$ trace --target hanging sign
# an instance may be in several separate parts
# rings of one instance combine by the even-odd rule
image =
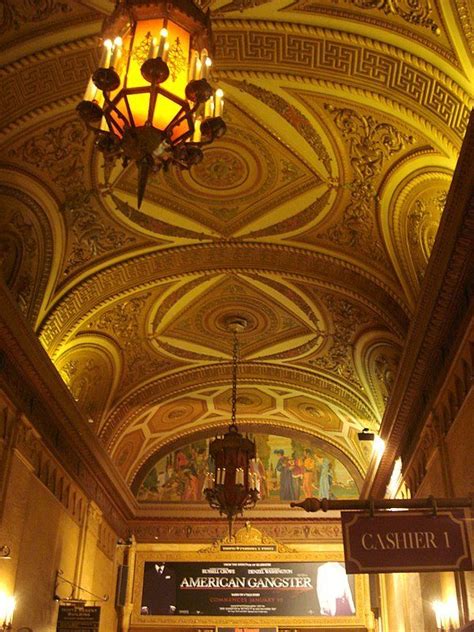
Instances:
[[[463,511],[443,511],[434,514],[426,512],[403,511],[397,512],[388,511],[371,516],[361,512],[341,512],[341,517],[344,545],[346,572],[350,574],[359,573],[377,573],[468,570],[473,569]]]
[[[67,605],[60,605],[59,608],[57,626],[57,632],[98,632],[99,628],[100,610],[100,606]]]

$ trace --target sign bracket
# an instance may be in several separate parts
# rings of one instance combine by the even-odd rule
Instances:
[[[291,502],[289,507],[300,507],[309,512],[336,510],[349,511],[347,510],[362,511],[368,511],[370,516],[373,516],[375,511],[394,509],[422,510],[431,511],[436,516],[439,509],[460,509],[467,508],[474,509],[474,497],[454,498],[436,498],[430,496],[426,498],[400,499],[376,499],[370,498],[366,500],[340,500],[323,498],[321,499],[310,497],[300,502]]]
[[[91,592],[77,584],[65,578],[61,569],[58,569],[56,573],[55,583],[54,588],[53,600],[74,603],[84,603],[84,600],[73,599],[73,591],[70,596],[71,597],[63,598],[58,595],[58,588],[61,583],[65,583],[71,586],[72,590],[77,589],[88,594],[95,599],[88,599],[88,601],[93,601],[95,602],[100,601],[105,602],[109,600],[109,595],[105,594],[105,595],[101,597]]]

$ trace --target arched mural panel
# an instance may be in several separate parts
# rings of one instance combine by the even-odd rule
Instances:
[[[258,459],[255,465],[261,480],[261,503],[283,503],[287,506],[289,501],[303,499],[309,496],[336,498],[359,498],[360,477],[346,459],[338,458],[335,449],[318,439],[302,433],[291,433],[284,435],[258,431],[252,435],[256,443]],[[202,491],[206,474],[211,465],[208,460],[209,443],[214,439],[214,435],[208,437],[203,437],[181,446],[175,446],[166,453],[161,452],[154,461],[141,471],[142,477],[136,479],[134,486],[137,500],[142,503],[206,503]]]

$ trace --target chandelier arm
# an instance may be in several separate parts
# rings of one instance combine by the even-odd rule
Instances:
[[[116,95],[116,96],[112,101],[110,98],[108,92],[104,92],[104,100],[107,107],[107,112],[104,108],[104,114],[109,125],[113,124],[117,129],[121,131],[119,126],[115,123],[113,119],[110,115],[110,110],[114,110],[113,111],[119,119],[123,121],[124,125],[128,127],[133,126],[133,117],[127,101],[127,109],[131,116],[130,117],[130,122],[117,107],[115,102],[120,95]],[[132,125],[129,124],[132,123]]]
[[[153,123],[153,117],[158,95],[158,91],[155,86],[152,85],[151,87],[149,105],[148,110],[148,114],[146,123],[152,125]]]

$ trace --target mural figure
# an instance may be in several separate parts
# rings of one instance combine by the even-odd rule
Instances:
[[[292,474],[290,464],[290,459],[284,454],[284,450],[279,450],[275,452],[279,455],[279,459],[275,469],[279,474],[279,490],[280,500],[288,501],[289,500],[294,500],[294,496],[292,482]]]
[[[323,458],[320,475],[319,484],[319,498],[331,498],[331,489],[333,477],[332,473],[332,469],[328,458]]]
[[[356,484],[345,466],[319,444],[299,437],[287,437],[263,433],[258,433],[254,436],[258,442],[258,457],[251,465],[251,471],[260,477],[261,502],[288,504],[289,501],[296,501],[312,496],[332,498],[358,498],[359,494]],[[208,445],[211,438],[182,446],[157,460],[147,473],[137,493],[137,497],[140,502],[163,502],[206,503],[203,491],[206,474],[209,468],[208,457]]]
[[[304,452],[305,454],[303,462],[303,467],[304,471],[303,476],[303,498],[313,497],[314,492],[313,488],[315,468],[316,464],[312,450],[307,447]]]
[[[290,462],[291,478],[291,486],[292,496],[291,500],[299,500],[301,492],[302,484],[303,480],[304,470],[302,463],[302,459],[294,452],[292,455]]]

